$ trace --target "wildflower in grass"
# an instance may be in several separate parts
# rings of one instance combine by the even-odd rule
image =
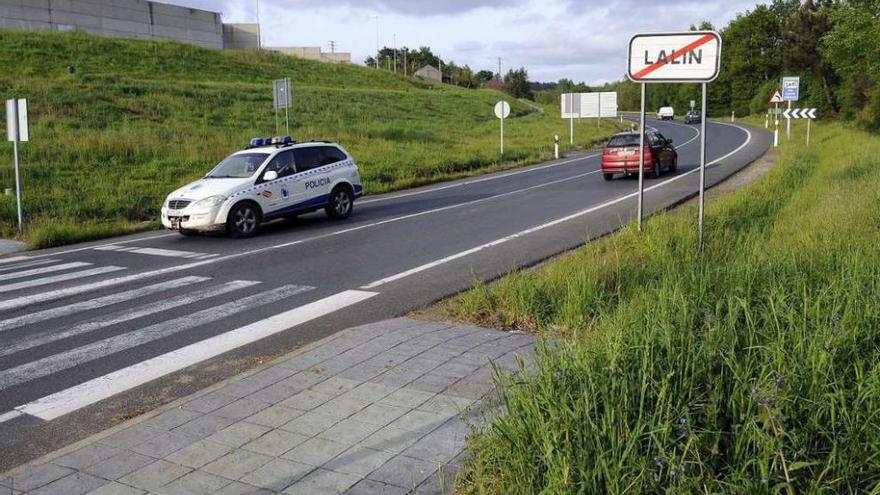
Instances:
[[[839,324],[841,320],[841,316],[838,314],[834,314],[832,318],[832,324],[836,326],[839,325]]]

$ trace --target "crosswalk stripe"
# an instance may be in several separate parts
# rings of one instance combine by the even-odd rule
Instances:
[[[125,269],[124,267],[112,266],[105,266],[92,269],[47,277],[21,282],[10,284],[0,286],[0,293],[35,287],[92,276],[109,273]]]
[[[13,262],[24,261],[34,259],[33,257],[27,256],[16,256],[14,257],[7,258],[3,259],[0,259],[0,264],[13,263]]]
[[[110,245],[97,247],[94,250],[124,252],[147,255],[166,257],[189,258],[200,258],[206,255],[205,253],[155,248],[145,248],[133,246],[125,246]]]
[[[43,377],[116,353],[161,339],[189,329],[194,328],[220,320],[246,310],[272,303],[291,296],[314,289],[314,287],[291,285],[287,285],[250,296],[235,301],[177,318],[158,323],[144,328],[107,338],[12,368],[0,371],[0,390]]]
[[[58,262],[60,260],[54,259],[42,259],[33,261],[21,263],[17,263],[13,265],[5,266],[7,265],[0,265],[0,272],[12,271],[24,268],[49,264]]]
[[[0,356],[5,356],[50,343],[97,330],[121,323],[186,305],[259,284],[259,282],[239,280],[208,288],[166,300],[156,302],[140,307],[127,309],[79,323],[63,331],[53,329],[35,334],[15,343],[4,346],[0,351]]]
[[[0,274],[0,281],[10,280],[48,273],[92,266],[92,263],[82,262],[71,262],[52,266],[37,268],[31,268],[23,271]]]
[[[21,316],[0,321],[0,332],[47,320],[78,313],[92,309],[96,309],[139,298],[163,291],[182,287],[211,279],[209,277],[189,276],[139,288],[68,305],[27,314]],[[4,349],[0,349],[0,355],[4,355]]]
[[[368,299],[378,294],[373,292],[349,290],[345,291],[187,346],[96,378],[15,408],[15,410],[49,421],[148,382],[251,343],[279,333]]]

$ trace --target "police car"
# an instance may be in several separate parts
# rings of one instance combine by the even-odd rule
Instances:
[[[203,178],[170,193],[161,210],[161,219],[164,226],[185,235],[211,231],[225,231],[232,237],[249,237],[257,233],[261,223],[281,217],[290,217],[324,208],[329,218],[344,219],[351,215],[355,198],[362,195],[362,185],[357,166],[351,155],[336,143],[318,142],[297,143],[289,136],[279,138],[254,138],[245,150],[234,153],[225,159]]]

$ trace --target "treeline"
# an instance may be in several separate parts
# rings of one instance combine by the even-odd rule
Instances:
[[[716,116],[756,114],[765,112],[774,90],[778,89],[782,76],[801,76],[801,99],[796,106],[818,108],[822,116],[840,116],[857,121],[866,128],[880,131],[880,4],[880,0],[774,0],[771,4],[758,6],[753,10],[740,15],[720,31],[723,41],[721,72],[717,80],[709,85],[708,100],[709,113]],[[685,111],[693,99],[699,106],[700,88],[695,84],[649,84],[647,90],[647,108],[652,111],[666,104]],[[591,89],[617,91],[621,110],[638,110],[640,100],[638,85],[626,80]],[[704,23],[690,29],[713,29],[712,24]],[[559,83],[560,87],[574,83],[564,80]]]

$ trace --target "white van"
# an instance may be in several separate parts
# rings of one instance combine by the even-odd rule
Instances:
[[[234,153],[225,159],[203,178],[170,193],[161,210],[161,221],[166,228],[188,235],[206,231],[225,231],[232,237],[249,237],[256,234],[261,223],[281,217],[289,217],[323,208],[330,218],[345,219],[352,213],[354,199],[362,195],[362,185],[357,166],[350,154],[337,144],[328,142],[297,143],[288,136],[281,138],[255,138],[247,149]]]
[[[674,111],[673,107],[666,106],[668,107],[661,107],[656,115],[659,120],[674,120]]]

